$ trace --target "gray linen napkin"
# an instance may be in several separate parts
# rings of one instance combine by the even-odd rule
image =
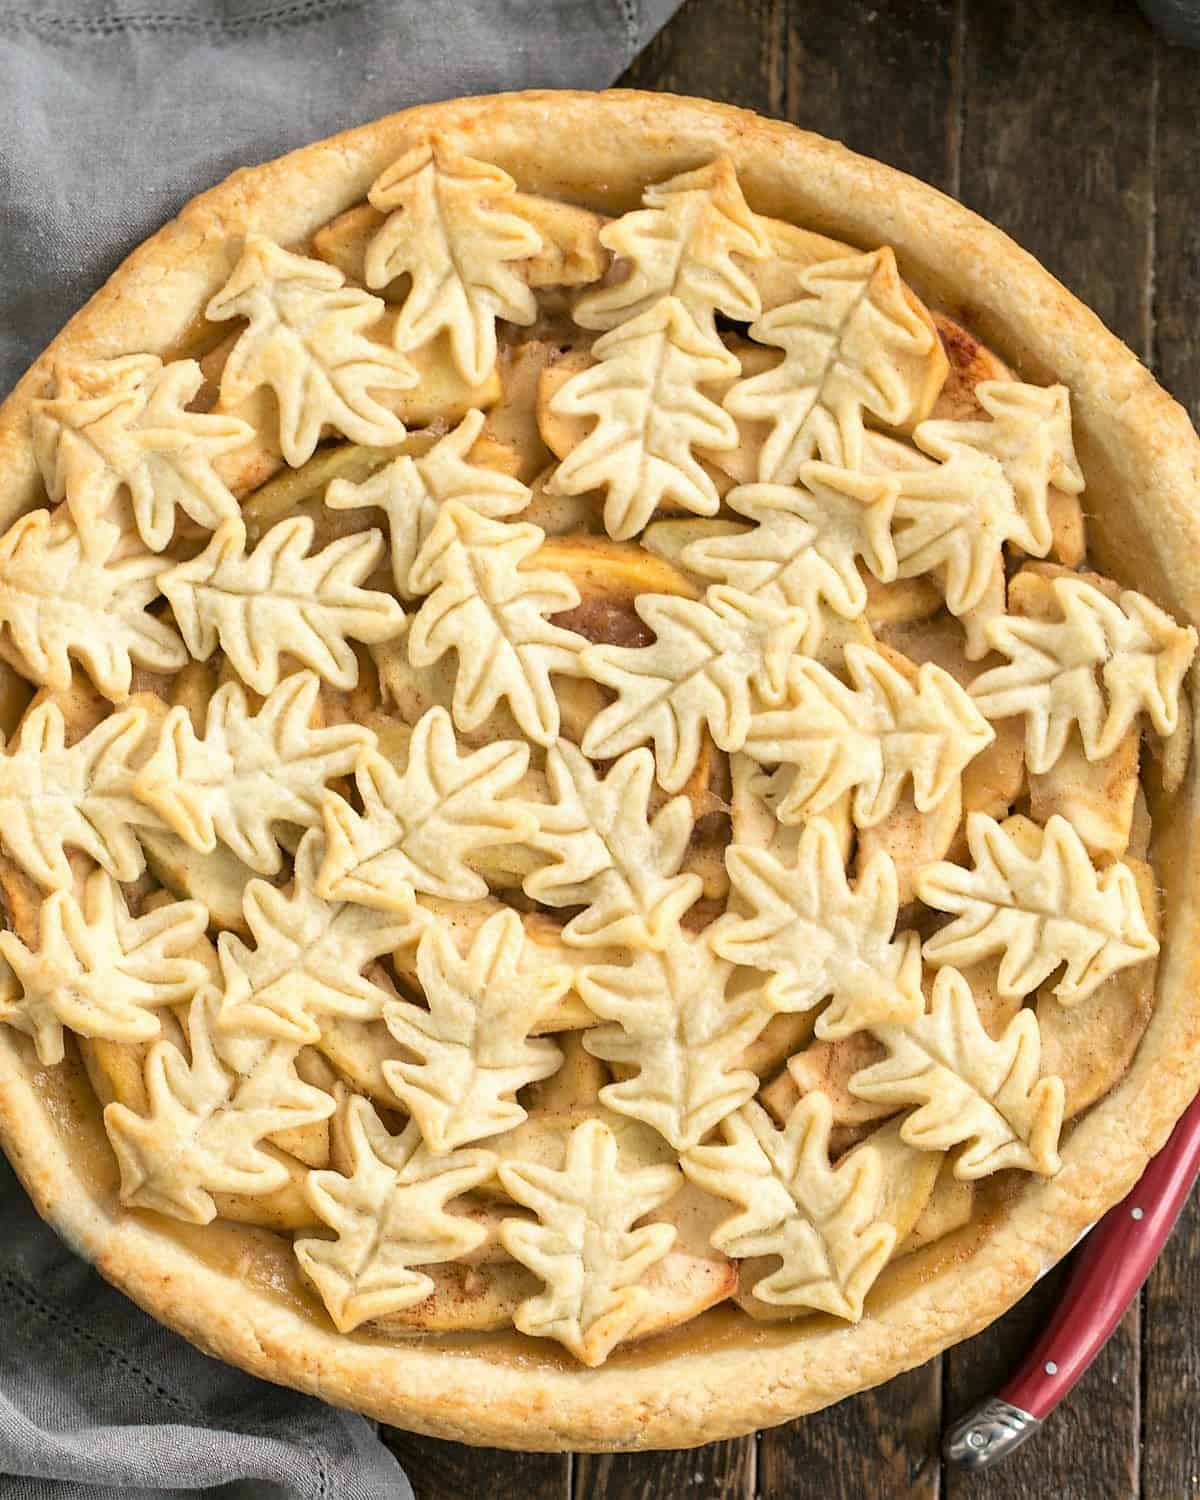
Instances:
[[[605,86],[613,80],[674,10],[677,0],[204,0],[0,0],[0,393],[7,391],[47,341],[128,252],[194,194],[236,168],[410,104],[455,95],[532,86]],[[204,1356],[148,1318],[77,1259],[36,1216],[7,1165],[0,1160],[0,1496],[5,1500],[149,1500],[202,1491],[232,1500],[412,1500],[412,1489],[363,1419],[244,1375]]]
[[[8,389],[64,322],[132,248],[175,213],[191,195],[243,166],[411,104],[459,95],[538,86],[595,88],[609,85],[672,13],[681,0],[14,0],[0,0],[0,396]]]
[[[1200,49],[1200,0],[1138,0],[1141,10],[1165,41],[1172,44]]]

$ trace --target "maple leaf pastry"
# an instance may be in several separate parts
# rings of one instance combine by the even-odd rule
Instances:
[[[394,1423],[478,1443],[551,1448],[683,1447],[794,1417],[917,1364],[1001,1314],[1135,1179],[1200,1084],[1193,660],[1200,614],[1200,444],[1182,412],[1096,319],[1001,233],[923,185],[794,128],[700,101],[616,93],[518,95],[417,108],[232,177],[145,244],[50,345],[0,411],[0,1137],[35,1202],[71,1245],[152,1313],[222,1358]]]

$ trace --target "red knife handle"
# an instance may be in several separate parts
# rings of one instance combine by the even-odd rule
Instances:
[[[1167,1143],[1151,1161],[1132,1192],[1100,1220],[1077,1253],[1052,1316],[1020,1366],[996,1394],[954,1425],[946,1435],[946,1456],[974,1468],[985,1467],[1026,1440],[1075,1385],[1110,1336],[1143,1283],[1159,1251],[1171,1231],[1200,1169],[1200,1097],[1196,1098],[1177,1123]]]

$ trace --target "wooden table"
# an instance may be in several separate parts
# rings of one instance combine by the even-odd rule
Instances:
[[[1200,426],[1200,56],[1159,45],[1131,0],[690,0],[622,80],[633,86],[708,96],[788,119],[899,167],[954,195],[1014,235],[1099,314],[1156,372]],[[992,1473],[973,1478],[940,1465],[940,1427],[1000,1381],[1054,1301],[1057,1276],[1048,1277],[1011,1313],[974,1340],[875,1391],[788,1426],[691,1452],[607,1456],[521,1455],[475,1450],[395,1432],[386,1435],[412,1478],[418,1500],[635,1500],[959,1500],[1182,1500],[1200,1493],[1200,1200],[1185,1217],[1134,1308],[1075,1393],[1035,1440]]]

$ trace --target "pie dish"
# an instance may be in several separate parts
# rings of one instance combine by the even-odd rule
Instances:
[[[1100,322],[1004,235],[930,188],[795,128],[708,102],[616,91],[498,96],[416,108],[233,176],[140,248],[54,342],[0,410],[0,606],[5,752],[0,759],[0,1134],[33,1200],[69,1243],[153,1314],[219,1357],[394,1423],[469,1442],[545,1448],[686,1447],[803,1414],[913,1366],[995,1318],[1131,1185],[1199,1086],[1194,711],[1200,445],[1183,412]]]

